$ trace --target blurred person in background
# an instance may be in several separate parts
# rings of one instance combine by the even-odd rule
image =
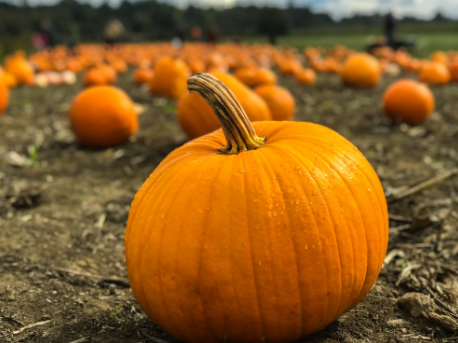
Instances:
[[[69,27],[69,46],[72,51],[74,50],[74,47],[80,43],[81,39],[79,26],[74,22],[72,22]]]
[[[384,25],[384,29],[386,40],[386,45],[394,49],[395,47],[394,39],[396,26],[396,22],[392,12],[388,12],[386,16],[385,15]]]
[[[198,26],[193,26],[191,30],[191,37],[193,41],[200,41],[202,37],[202,31],[200,27]]]
[[[106,25],[104,30],[103,37],[104,42],[108,44],[109,45],[114,45],[121,42],[125,39],[125,29],[123,24],[117,19],[111,19]]]
[[[209,43],[214,44],[216,44],[218,40],[219,36],[219,33],[217,28],[215,27],[217,26],[210,26],[208,29],[207,35],[207,39]]]
[[[47,38],[43,33],[39,32],[34,32],[32,35],[32,44],[37,51],[38,51],[42,50],[46,48],[48,43],[47,40]]]
[[[56,27],[54,25],[49,19],[43,19],[41,23],[41,27],[43,34],[46,38],[46,47],[54,47],[58,44],[59,40],[59,34]]]

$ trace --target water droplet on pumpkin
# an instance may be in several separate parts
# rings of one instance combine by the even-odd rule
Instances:
[[[308,249],[308,245],[307,244],[304,248],[306,251]]]
[[[369,192],[371,192],[371,189],[368,189]]]
[[[164,213],[161,213],[161,217],[163,220],[164,216]]]
[[[300,200],[298,198],[296,201],[296,204],[299,204]]]

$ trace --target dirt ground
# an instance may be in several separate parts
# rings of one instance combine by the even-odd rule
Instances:
[[[163,158],[187,140],[176,121],[176,103],[162,98],[152,98],[145,89],[130,84],[130,75],[125,75],[116,83],[146,110],[140,116],[140,132],[129,144],[106,150],[89,150],[77,145],[69,128],[67,112],[73,97],[80,89],[81,85],[46,88],[22,88],[13,90],[9,109],[0,122],[0,342],[54,342],[58,343],[109,342],[175,342],[172,338],[155,325],[142,313],[128,286],[124,255],[124,230],[130,204],[136,191]],[[458,89],[456,85],[433,88],[437,105],[436,111],[427,123],[420,127],[392,126],[384,117],[380,109],[381,93],[394,78],[386,77],[378,87],[369,90],[344,88],[334,76],[320,75],[317,85],[310,87],[297,87],[292,80],[282,79],[281,83],[292,91],[297,101],[296,120],[320,123],[337,131],[355,144],[373,164],[381,179],[390,203],[390,242],[386,261],[374,288],[363,302],[323,330],[301,341],[314,343],[387,342],[458,342],[458,175],[451,175],[458,166]],[[436,176],[429,188],[419,191],[411,187]]]

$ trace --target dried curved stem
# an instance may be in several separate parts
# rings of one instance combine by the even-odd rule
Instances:
[[[227,141],[227,146],[218,150],[225,154],[237,154],[244,151],[255,149],[265,143],[265,138],[260,138],[256,135],[255,130],[248,117],[233,93],[221,81],[209,74],[204,73],[202,74],[196,74],[189,78],[187,82],[189,92],[198,94],[204,98],[218,117]]]

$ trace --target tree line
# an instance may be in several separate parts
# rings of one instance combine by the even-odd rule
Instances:
[[[22,6],[14,6],[0,2],[0,42],[5,37],[12,38],[31,34],[40,30],[40,22],[44,19],[51,20],[60,34],[63,44],[69,32],[69,27],[77,25],[82,41],[96,41],[102,38],[103,30],[106,23],[113,18],[119,19],[125,26],[128,39],[134,41],[169,40],[180,30],[189,33],[190,28],[194,26],[200,26],[204,33],[204,40],[206,31],[210,26],[218,29],[220,36],[225,37],[247,36],[259,34],[272,35],[285,34],[292,30],[297,30],[338,25],[371,25],[382,22],[383,18],[379,15],[365,16],[358,15],[351,18],[347,18],[336,24],[328,14],[312,12],[309,8],[291,6],[285,9],[252,6],[244,7],[237,6],[232,8],[222,10],[210,9],[203,9],[191,6],[185,9],[181,9],[153,0],[146,0],[133,2],[125,1],[117,8],[113,8],[105,4],[97,8],[72,0],[64,0],[53,6],[43,6],[29,7],[25,1]],[[413,18],[405,18],[404,21],[417,21]],[[438,20],[446,20],[440,15]]]

